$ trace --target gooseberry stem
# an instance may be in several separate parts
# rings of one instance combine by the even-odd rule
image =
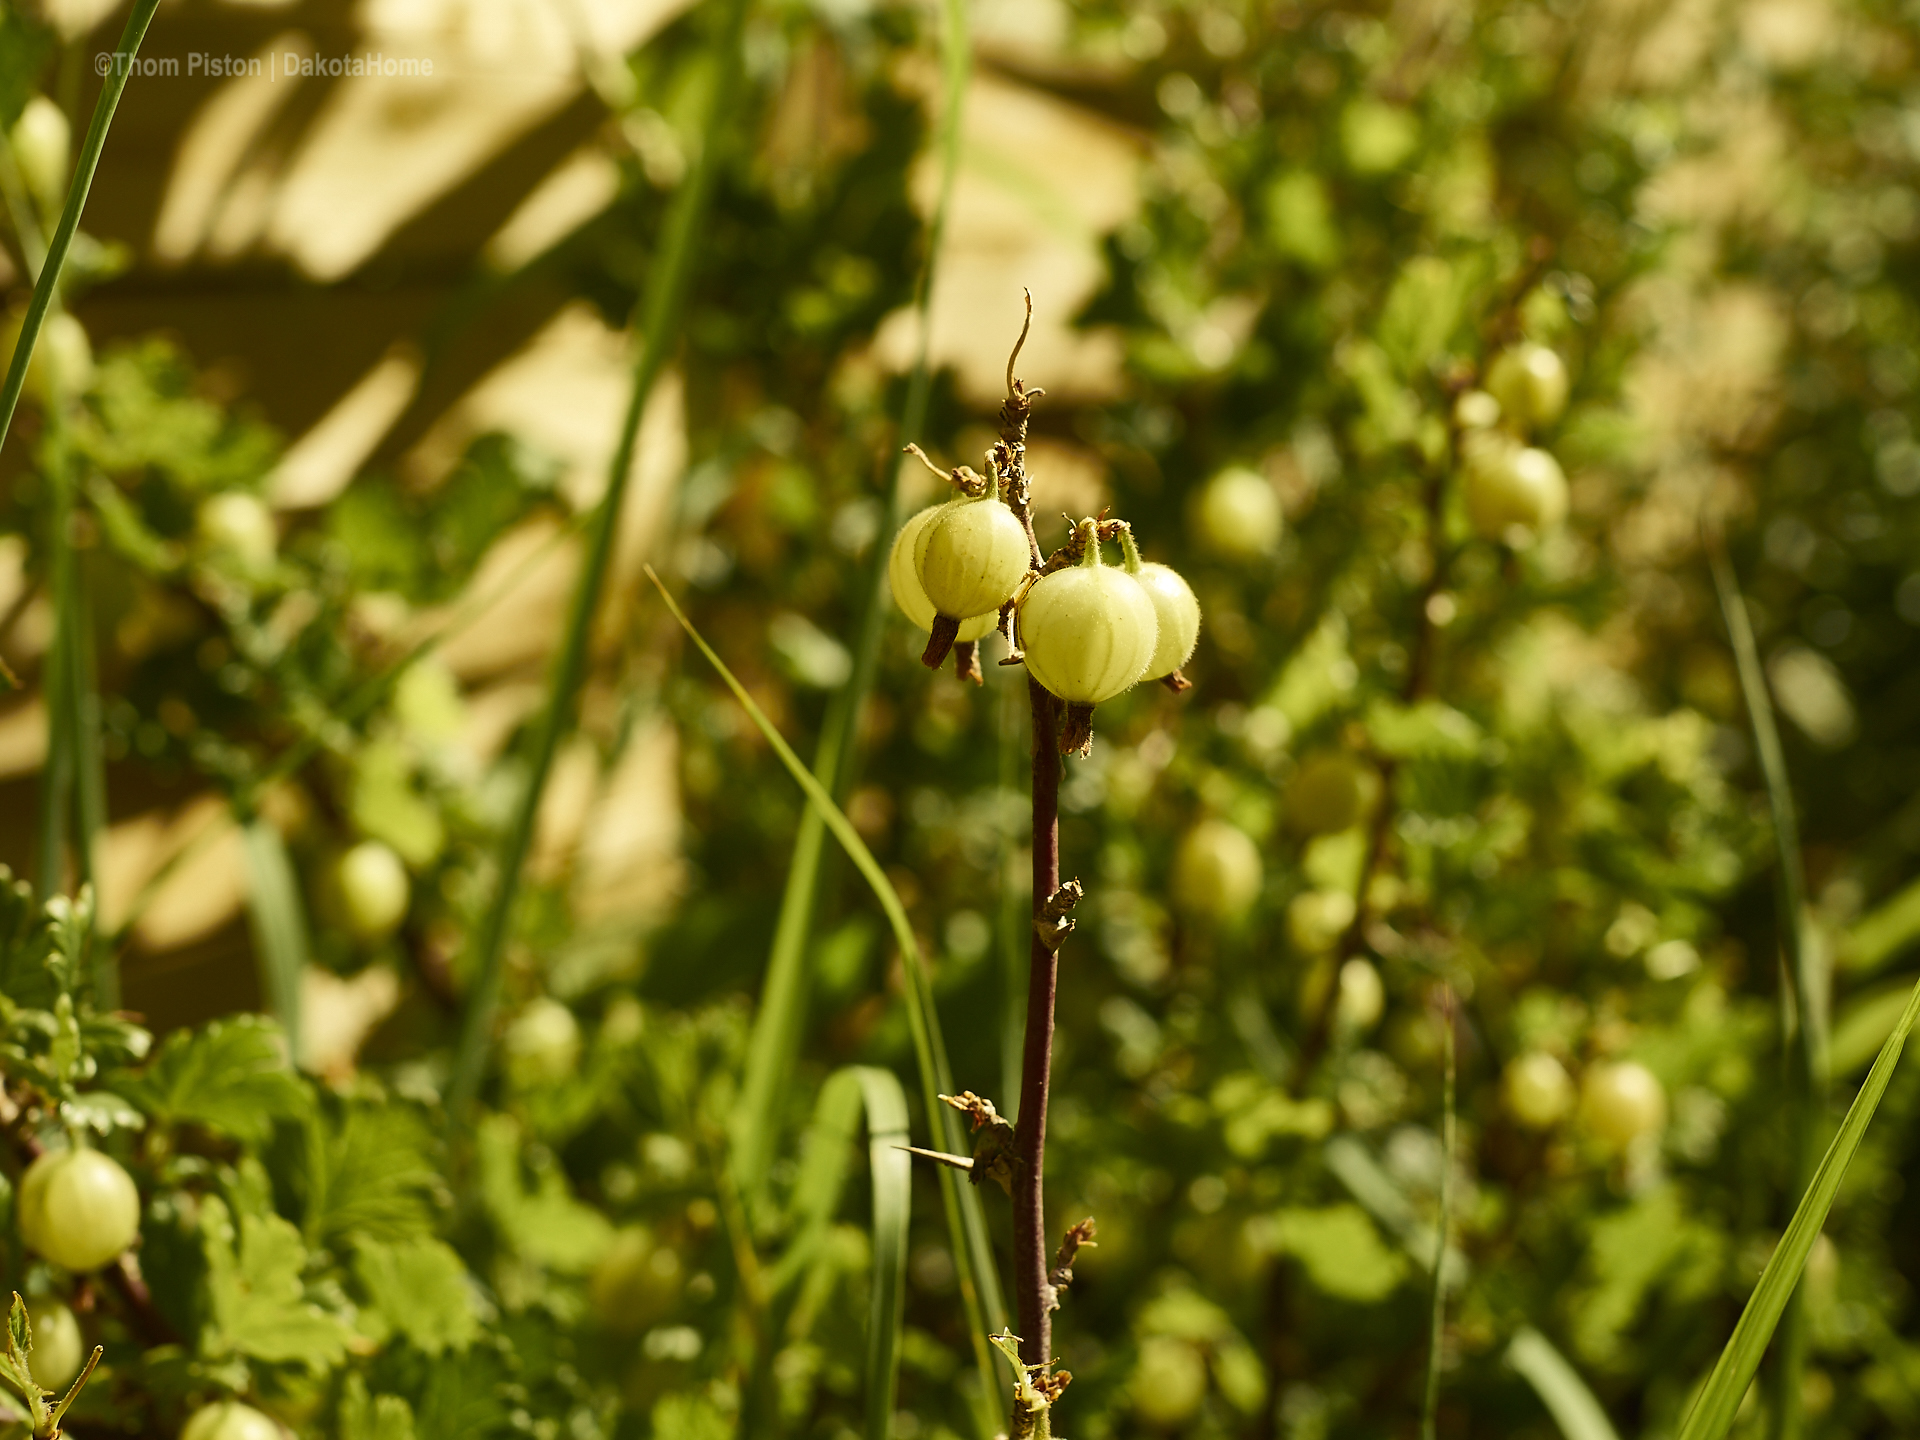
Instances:
[[[1016,1306],[1022,1359],[1029,1365],[1045,1364],[1051,1356],[1052,1287],[1048,1279],[1043,1180],[1047,1113],[1058,972],[1058,953],[1044,942],[1039,929],[1043,908],[1060,887],[1058,804],[1062,759],[1056,739],[1059,726],[1058,701],[1036,682],[1028,680],[1033,726],[1032,781],[1032,872],[1034,932],[1030,940],[1030,967],[1016,1140],[1017,1159],[1012,1198]]]

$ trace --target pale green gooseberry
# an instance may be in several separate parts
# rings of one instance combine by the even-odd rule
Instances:
[[[379,940],[392,932],[406,916],[410,901],[410,881],[404,863],[393,849],[379,840],[364,840],[342,854],[336,864],[335,878],[348,929],[361,940]]]
[[[1587,1128],[1601,1141],[1622,1149],[1640,1136],[1661,1130],[1667,1120],[1666,1094],[1659,1080],[1645,1066],[1633,1061],[1601,1062],[1588,1068],[1582,1085],[1581,1116]]]
[[[1532,1051],[1514,1058],[1505,1068],[1502,1087],[1506,1107],[1518,1123],[1529,1129],[1544,1130],[1552,1128],[1571,1112],[1576,1098],[1573,1082],[1561,1062],[1553,1055],[1544,1051]]]
[[[35,95],[25,105],[12,130],[11,142],[21,175],[42,207],[50,211],[60,209],[66,190],[70,160],[71,132],[69,122],[60,107],[45,96]]]
[[[1193,518],[1204,546],[1215,553],[1232,560],[1251,561],[1270,555],[1278,546],[1285,526],[1279,494],[1264,476],[1246,467],[1228,467],[1212,477],[1193,502]]]
[[[588,1296],[596,1316],[609,1328],[629,1333],[648,1329],[671,1311],[681,1292],[683,1275],[680,1261],[672,1246],[659,1244],[646,1228],[632,1225],[617,1232],[588,1279]]]
[[[1511,437],[1493,430],[1471,433],[1463,443],[1465,467],[1465,505],[1470,523],[1481,537],[1522,546],[1563,520],[1568,506],[1567,481],[1556,459],[1546,450],[1521,445]]]
[[[1366,960],[1355,958],[1346,961],[1339,970],[1335,1015],[1336,1021],[1344,1028],[1356,1031],[1370,1030],[1379,1020],[1384,1010],[1385,998],[1384,985],[1376,968]]]
[[[979,497],[960,497],[938,508],[915,539],[915,568],[924,593],[938,615],[959,621],[995,613],[1008,601],[1030,568],[1031,551],[1025,530],[1001,498],[997,475],[988,491]]]
[[[1503,350],[1490,365],[1485,384],[1511,422],[1533,429],[1551,424],[1564,412],[1569,392],[1569,379],[1565,364],[1555,351],[1543,345],[1528,342]]]
[[[61,1394],[78,1375],[85,1357],[84,1343],[79,1323],[72,1310],[58,1300],[48,1298],[35,1301],[29,1308],[31,1327],[31,1349],[29,1365],[32,1378],[45,1390]]]
[[[1288,935],[1293,947],[1303,955],[1319,955],[1331,950],[1351,924],[1356,911],[1353,894],[1339,890],[1310,890],[1295,896],[1288,904],[1286,920]]]
[[[89,1147],[48,1151],[32,1163],[22,1177],[17,1196],[17,1218],[22,1239],[32,1249],[57,1266],[76,1272],[93,1271],[120,1255],[139,1237],[140,1201],[136,1186],[124,1168],[110,1157]]]
[[[203,1407],[191,1416],[180,1433],[180,1440],[285,1440],[285,1432],[270,1416],[237,1401],[223,1401]]]
[[[1182,838],[1173,860],[1171,896],[1178,908],[1191,917],[1225,923],[1240,918],[1259,896],[1263,881],[1263,864],[1256,843],[1240,828],[1219,819],[1204,819],[1192,826]]]
[[[1352,827],[1360,819],[1365,799],[1365,766],[1344,752],[1327,752],[1305,760],[1286,791],[1285,816],[1289,827],[1304,835],[1334,834]]]
[[[581,1031],[573,1012],[561,1002],[542,996],[530,1002],[508,1026],[503,1040],[509,1071],[522,1084],[550,1084],[564,1078],[576,1068],[581,1052]]]
[[[72,314],[61,311],[46,315],[25,376],[25,391],[44,407],[52,403],[55,395],[82,392],[92,380],[93,366],[91,345],[84,327]],[[9,367],[24,330],[24,313],[12,315],[6,324],[5,363]]]
[[[1138,681],[1154,654],[1157,641],[1157,623],[1153,604],[1142,587],[1122,570],[1104,564],[1093,520],[1080,522],[1085,551],[1080,562],[1039,579],[1028,592],[1020,610],[1020,638],[1029,674],[1051,693],[1071,704],[1093,706],[1118,694]]]
[[[1130,530],[1120,532],[1126,572],[1144,590],[1153,606],[1157,628],[1154,651],[1141,677],[1142,682],[1159,679],[1182,667],[1194,652],[1201,623],[1201,608],[1190,586],[1174,569],[1156,562],[1143,562]]]
[[[202,502],[197,513],[196,527],[201,538],[209,549],[237,561],[248,570],[263,570],[271,566],[277,550],[278,532],[271,510],[258,497],[241,491],[226,491],[211,496]]]
[[[889,556],[888,573],[891,592],[896,605],[907,618],[921,630],[932,631],[938,613],[920,581],[915,558],[919,540],[926,528],[946,507],[935,505],[921,510],[907,520],[896,536]],[[996,627],[999,611],[994,610],[961,621],[956,639],[962,642],[977,641]]]
[[[1129,1386],[1136,1414],[1145,1423],[1158,1429],[1174,1430],[1185,1425],[1197,1413],[1206,1396],[1208,1382],[1205,1354],[1189,1340],[1168,1336],[1151,1336],[1142,1341]]]

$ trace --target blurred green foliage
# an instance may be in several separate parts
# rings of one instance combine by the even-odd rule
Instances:
[[[1064,959],[1048,1178],[1050,1224],[1098,1218],[1058,1320],[1067,1434],[1336,1437],[1413,1431],[1441,1180],[1441,986],[1459,996],[1460,1122],[1439,1434],[1549,1436],[1554,1422],[1508,1347],[1547,1336],[1625,1434],[1673,1435],[1792,1210],[1794,1173],[1769,819],[1701,537],[1725,533],[1785,727],[1818,941],[1833,978],[1838,1104],[1893,1025],[1912,977],[1920,832],[1919,15],[1875,1],[1757,0],[1741,6],[1085,4],[1069,7],[1060,55],[995,42],[992,70],[1126,127],[1145,176],[1139,212],[1102,240],[1106,279],[1076,321],[1119,342],[1125,376],[1114,392],[1039,406],[1036,439],[1091,457],[1147,555],[1183,569],[1207,617],[1186,697],[1148,687],[1100,707],[1093,756],[1067,762],[1061,850],[1089,891]],[[439,1108],[495,845],[524,778],[515,711],[479,758],[452,742],[475,708],[434,647],[459,635],[483,560],[514,526],[563,552],[578,520],[554,462],[514,436],[483,435],[434,489],[370,472],[322,509],[279,517],[264,553],[208,523],[210,499],[260,495],[281,443],[160,339],[102,353],[85,386],[15,427],[30,452],[0,510],[42,587],[55,474],[73,477],[110,795],[214,791],[284,832],[319,968],[338,981],[393,976],[399,1002],[355,1058],[301,1076],[270,1021],[239,1013],[160,1038],[90,1008],[85,947],[125,945],[143,897],[116,895],[114,931],[0,893],[0,1040],[16,1150],[86,1130],[140,1181],[148,1305],[123,1286],[60,1275],[6,1240],[12,1285],[71,1298],[109,1357],[73,1415],[84,1433],[173,1433],[196,1404],[237,1393],[304,1436],[618,1435],[847,1434],[861,1423],[872,1252],[854,1150],[844,1065],[913,1070],[900,971],[865,889],[833,858],[811,955],[801,1078],[784,1101],[769,1203],[744,1207],[727,1170],[727,1130],[801,796],[632,575],[605,606],[581,732],[595,788],[658,726],[675,736],[685,867],[670,904],[633,923],[581,904],[576,859],[536,860],[513,928],[501,1059],[470,1131],[447,1135]],[[989,417],[940,376],[928,435],[894,434],[904,386],[868,348],[924,263],[908,178],[927,136],[922,75],[934,21],[920,6],[763,4],[754,8],[744,97],[679,350],[691,456],[659,559],[705,633],[797,745],[846,676],[894,450],[909,437],[956,464]],[[1025,825],[1017,676],[990,665],[984,692],[923,671],[897,619],[865,715],[851,814],[901,894],[927,954],[958,1085],[996,1093],[1020,985]],[[1806,1435],[1906,1434],[1920,1419],[1914,1130],[1920,1081],[1897,1074],[1807,1272]],[[1570,516],[1529,545],[1478,535],[1462,498],[1464,397],[1515,344],[1551,347],[1572,377],[1566,412],[1523,427],[1570,477]],[[917,1171],[896,1435],[973,1434],[972,1351],[932,1175]],[[643,295],[672,179],[629,156],[619,202],[538,261],[622,326]],[[708,74],[698,7],[633,61],[634,101],[685,138]],[[1174,877],[1181,838],[1212,820],[1256,841],[1260,877],[1233,914]],[[1610,1146],[1581,1091],[1623,1059],[1658,1078],[1666,1123]],[[1256,475],[1285,515],[1271,547],[1208,524],[1195,497],[1229,467]],[[363,925],[334,862],[374,839],[405,863],[400,920]],[[0,121],[45,83],[46,32],[0,9]],[[1358,810],[1325,830],[1301,776],[1329,755],[1355,766]],[[1521,1114],[1508,1066],[1551,1055],[1571,1088],[1545,1124]],[[801,86],[827,117],[802,133],[778,122]],[[1769,1430],[1775,1401],[1756,1392],[1735,1433]]]

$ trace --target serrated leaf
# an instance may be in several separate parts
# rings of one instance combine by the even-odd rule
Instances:
[[[349,1376],[343,1388],[339,1409],[339,1440],[412,1440],[415,1432],[413,1411],[404,1398],[389,1394],[370,1396],[363,1376],[354,1374]]]
[[[390,1245],[365,1240],[357,1246],[353,1269],[382,1321],[424,1353],[436,1357],[449,1350],[463,1350],[473,1341],[479,1327],[466,1265],[455,1251],[436,1239],[421,1238]]]
[[[501,1395],[502,1382],[511,1374],[506,1357],[480,1345],[463,1352],[451,1352],[441,1357],[429,1377],[415,1414],[415,1432],[420,1440],[471,1440],[474,1436],[489,1433],[506,1414]]]
[[[240,1354],[271,1363],[298,1363],[318,1372],[338,1362],[345,1355],[346,1330],[339,1320],[306,1300],[301,1274],[308,1255],[297,1230],[289,1223],[275,1215],[241,1217],[237,1237],[231,1215],[224,1202],[211,1196],[202,1202],[201,1227],[208,1267],[207,1279],[211,1318],[202,1347],[211,1354]]]
[[[199,1032],[175,1032],[162,1046],[154,1061],[141,1075],[118,1082],[130,1099],[153,1117],[170,1122],[199,1124],[246,1143],[256,1144],[268,1138],[275,1120],[295,1118],[306,1112],[307,1092],[288,1066],[278,1027],[259,1016],[240,1016],[212,1022]]]
[[[139,1130],[145,1126],[145,1116],[126,1099],[110,1091],[98,1090],[79,1095],[62,1103],[60,1110],[63,1121],[71,1127],[90,1129],[104,1136],[117,1129]]]
[[[329,1128],[317,1115],[306,1125],[301,1180],[304,1201],[303,1230],[310,1244],[321,1245],[345,1235],[394,1242],[426,1233],[432,1229],[431,1193],[440,1178],[427,1159],[436,1143],[434,1134],[416,1112],[391,1106],[357,1106],[349,1108],[337,1127]]]
[[[14,1292],[8,1320],[8,1357],[23,1365],[29,1363],[31,1352],[31,1321],[23,1300],[18,1292]]]

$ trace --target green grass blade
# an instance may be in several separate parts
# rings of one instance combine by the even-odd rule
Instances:
[[[958,1127],[941,1123],[953,1113],[938,1101],[939,1092],[952,1089],[951,1078],[944,1074],[944,1045],[936,1050],[934,1036],[938,1021],[930,1000],[923,959],[900,898],[862,838],[742,685],[686,617],[651,567],[646,570],[676,621],[712,665],[812,803],[871,888],[895,936],[908,981],[904,989],[909,1027],[921,1076],[924,1103],[942,1148],[960,1149]],[[953,1170],[941,1166],[940,1176],[952,1242],[984,1396],[998,1393],[987,1344],[986,1304],[999,1295],[990,1252],[982,1247],[988,1231],[974,1188],[955,1183]]]
[[[818,813],[809,806],[796,834],[731,1134],[735,1177],[751,1203],[764,1183],[778,1133],[776,1107],[793,1071],[805,1018],[808,981],[806,962],[824,852],[824,826]],[[854,721],[872,688],[889,609],[886,575],[889,541],[899,521],[898,463],[890,466],[877,539],[863,584],[862,607],[851,675],[829,703],[815,755],[813,775],[836,800],[844,799],[853,769]],[[939,139],[940,187],[927,232],[927,252],[917,282],[915,304],[919,329],[918,348],[901,420],[901,437],[914,438],[924,425],[929,396],[930,290],[958,167],[961,113],[971,66],[965,0],[944,0],[942,46],[944,73]]]
[[[1446,992],[1444,1017],[1443,1139],[1439,1210],[1432,1247],[1429,1340],[1421,1428],[1422,1440],[1436,1440],[1448,1270],[1446,1262],[1452,1231],[1453,1173],[1456,1148],[1456,1075],[1454,998],[1450,987]]]
[[[1678,1440],[1720,1440],[1728,1433],[1739,1405],[1798,1282],[1808,1256],[1826,1220],[1848,1166],[1860,1144],[1899,1061],[1906,1038],[1920,1014],[1920,985],[1916,985],[1896,1027],[1888,1038],[1818,1168],[1783,1237],[1766,1266],[1724,1350],[1681,1431]]]
[[[787,1211],[793,1236],[769,1274],[769,1290],[777,1299],[804,1276],[816,1256],[842,1196],[848,1167],[847,1147],[859,1117],[862,1101],[860,1082],[853,1066],[834,1071],[820,1089],[813,1116],[802,1139],[798,1167]]]
[[[720,0],[721,14],[713,36],[717,75],[702,124],[702,140],[694,167],[676,194],[665,223],[660,254],[650,276],[641,345],[628,404],[604,493],[589,529],[587,557],[572,600],[561,648],[550,677],[547,700],[533,736],[527,778],[500,846],[495,891],[476,938],[474,980],[466,999],[448,1099],[449,1120],[457,1127],[476,1097],[486,1065],[502,983],[505,944],[545,784],[586,670],[593,628],[610,563],[617,521],[629,477],[641,417],[652,386],[679,336],[679,318],[699,248],[699,238],[717,179],[725,127],[733,118],[733,100],[741,65],[741,39],[748,0]]]
[[[300,1004],[302,978],[309,961],[308,933],[296,874],[279,829],[258,815],[243,823],[241,831],[248,881],[248,915],[264,993],[271,1012],[283,1028],[293,1063],[299,1065],[301,1025]]]
[[[1619,1440],[1602,1406],[1571,1365],[1541,1333],[1531,1327],[1522,1327],[1513,1337],[1506,1354],[1507,1363],[1531,1385],[1554,1420],[1565,1440]]]
[[[160,0],[136,0],[116,50],[117,62],[112,64],[91,118],[64,207],[49,245],[32,293],[17,346],[0,390],[0,448],[4,443],[23,387],[27,365],[54,297],[102,152],[110,124],[131,72],[133,62]]]
[[[1855,975],[1872,973],[1898,957],[1911,946],[1920,941],[1920,879],[1916,879],[1886,902],[1856,922],[1848,932],[1840,963]]]
[[[867,1353],[866,1440],[887,1440],[891,1433],[902,1346],[906,1258],[911,1205],[911,1167],[909,1154],[901,1148],[909,1139],[907,1102],[899,1082],[891,1072],[873,1067],[857,1068],[867,1115],[872,1192],[872,1241],[873,1269]]]
[[[1832,1070],[1836,1077],[1851,1077],[1870,1064],[1902,1014],[1913,979],[1909,977],[1875,987],[1866,993],[1853,997],[1837,1017],[1833,1029],[1831,1051]]]
[[[1811,1176],[1825,1124],[1830,1084],[1830,1007],[1821,949],[1809,932],[1797,816],[1774,713],[1746,607],[1730,563],[1720,545],[1709,543],[1706,548],[1734,655],[1771,814],[1779,874],[1776,896],[1792,1006],[1791,1046],[1795,1072],[1791,1106],[1795,1190],[1803,1189]],[[1797,1440],[1802,1433],[1801,1392],[1809,1341],[1802,1304],[1794,1298],[1789,1305],[1775,1372],[1771,1433],[1779,1440]]]

